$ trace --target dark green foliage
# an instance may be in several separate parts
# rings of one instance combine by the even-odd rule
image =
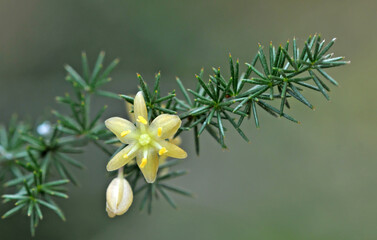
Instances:
[[[1,174],[4,187],[16,190],[15,194],[3,194],[4,202],[16,201],[16,207],[12,208],[2,216],[6,218],[23,209],[30,218],[30,228],[33,236],[39,221],[43,218],[41,209],[47,208],[56,212],[65,221],[63,213],[53,201],[53,197],[68,198],[68,197],[61,185],[71,182],[77,186],[77,182],[70,168],[85,168],[82,163],[70,155],[83,152],[82,148],[91,142],[111,156],[112,152],[108,150],[104,142],[112,135],[104,126],[103,122],[100,118],[107,107],[103,108],[91,119],[90,108],[91,98],[93,94],[120,99],[118,95],[100,90],[99,87],[110,80],[108,76],[118,62],[116,58],[102,73],[104,53],[100,52],[92,73],[89,72],[89,67],[85,53],[82,54],[83,72],[82,76],[69,66],[65,67],[68,73],[67,80],[72,83],[74,93],[72,98],[68,93],[63,97],[56,97],[57,101],[67,106],[71,114],[67,115],[56,111],[51,112],[58,118],[57,124],[43,123],[38,126],[45,124],[48,130],[40,134],[38,128],[33,129],[13,118],[7,130],[4,126],[0,126],[0,154]]]
[[[10,176],[14,176],[19,175],[19,170],[14,160],[20,158],[25,157],[27,154],[24,148],[25,143],[22,137],[22,134],[30,130],[30,126],[27,124],[18,121],[17,116],[15,115],[11,118],[8,129],[4,125],[0,125],[0,180],[8,179]]]
[[[147,104],[148,114],[149,120],[156,118],[159,115],[164,113],[171,114],[176,114],[176,112],[164,106],[163,102],[168,102],[168,105],[172,100],[175,96],[176,96],[174,91],[173,91],[166,96],[161,97],[160,92],[160,80],[161,76],[159,72],[158,74],[155,75],[155,82],[154,86],[153,91],[150,91],[146,83],[140,74],[136,74],[139,81],[140,85],[139,87],[142,92],[143,90],[146,106]],[[126,95],[118,95],[122,98],[128,102],[132,104],[133,104],[134,98]]]
[[[27,215],[30,219],[30,229],[33,236],[35,233],[35,229],[38,225],[39,221],[43,219],[41,207],[46,207],[52,210],[58,214],[62,220],[65,220],[64,214],[50,197],[68,198],[68,195],[64,193],[65,189],[60,187],[70,181],[65,179],[50,181],[47,180],[46,172],[47,172],[35,154],[33,154],[30,148],[27,151],[27,156],[14,162],[20,167],[17,175],[11,180],[3,184],[8,187],[15,186],[18,191],[14,194],[6,194],[2,196],[4,199],[4,203],[11,201],[16,201],[15,206],[6,212],[1,218],[6,218],[21,210],[27,211]]]
[[[222,147],[226,148],[224,140],[226,129],[223,123],[228,122],[246,142],[250,140],[242,130],[241,126],[245,118],[253,118],[257,127],[261,124],[258,117],[258,107],[275,117],[281,116],[295,123],[300,123],[286,112],[290,107],[289,101],[294,99],[312,109],[314,108],[303,94],[304,88],[321,92],[328,101],[330,88],[325,84],[325,80],[334,85],[339,85],[332,77],[325,72],[325,69],[344,65],[350,62],[343,61],[343,57],[332,57],[328,52],[334,43],[335,38],[326,45],[319,35],[309,36],[301,52],[294,38],[291,49],[289,41],[283,46],[277,48],[270,43],[267,53],[259,43],[257,54],[250,63],[246,63],[246,72],[240,73],[239,59],[234,63],[233,58],[229,54],[230,76],[226,78],[220,68],[213,68],[213,74],[209,76],[209,80],[205,82],[203,69],[195,76],[197,80],[196,90],[186,89],[181,80],[177,77],[177,83],[183,96],[183,100],[170,94],[166,97],[161,98],[150,92],[141,76],[138,75],[143,93],[147,100],[147,107],[152,113],[150,117],[155,117],[154,109],[159,108],[162,101],[168,100],[162,112],[169,113],[177,112],[183,121],[182,126],[176,135],[178,135],[183,131],[193,130],[196,150],[199,154],[199,137],[205,129]],[[120,96],[132,103],[134,98],[124,95]],[[151,98],[160,98],[157,105]],[[159,73],[156,79],[156,86],[159,86]],[[277,101],[277,107],[272,105]],[[188,95],[191,94],[193,98]]]

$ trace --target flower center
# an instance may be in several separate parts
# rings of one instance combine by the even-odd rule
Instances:
[[[149,144],[151,140],[150,136],[147,134],[142,134],[141,136],[140,134],[139,140],[139,144],[143,146],[145,146]]]

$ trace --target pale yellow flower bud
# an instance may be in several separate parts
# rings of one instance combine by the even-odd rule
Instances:
[[[132,203],[133,199],[133,194],[132,189],[127,180],[121,177],[116,177],[118,178],[113,179],[111,183],[109,185],[107,189],[106,196],[106,210],[108,214],[108,215],[111,219],[117,215],[122,215],[128,210]]]

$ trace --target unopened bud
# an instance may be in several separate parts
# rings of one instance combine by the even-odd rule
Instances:
[[[132,189],[127,180],[121,177],[116,177],[118,178],[113,179],[111,183],[109,185],[107,189],[106,196],[106,210],[108,214],[108,215],[111,219],[117,215],[122,215],[128,210],[132,203],[133,199],[133,194]]]

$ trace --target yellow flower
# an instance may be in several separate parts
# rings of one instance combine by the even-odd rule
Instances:
[[[107,189],[106,196],[106,210],[108,214],[108,215],[111,219],[117,215],[122,215],[128,210],[132,203],[133,199],[133,193],[131,187],[127,181],[124,177],[119,177],[118,175],[118,177],[112,180]]]
[[[111,159],[107,166],[107,170],[110,171],[116,170],[122,167],[136,157],[137,163],[145,178],[148,183],[153,183],[156,179],[159,163],[158,156],[165,156],[175,158],[187,158],[187,153],[186,152],[174,144],[168,142],[166,139],[173,137],[181,125],[181,120],[177,115],[163,114],[155,118],[150,125],[147,120],[148,118],[147,110],[142,92],[138,92],[134,100],[134,117],[136,120],[136,126],[129,121],[118,117],[113,117],[105,121],[106,127],[115,134],[120,141],[128,145]]]

